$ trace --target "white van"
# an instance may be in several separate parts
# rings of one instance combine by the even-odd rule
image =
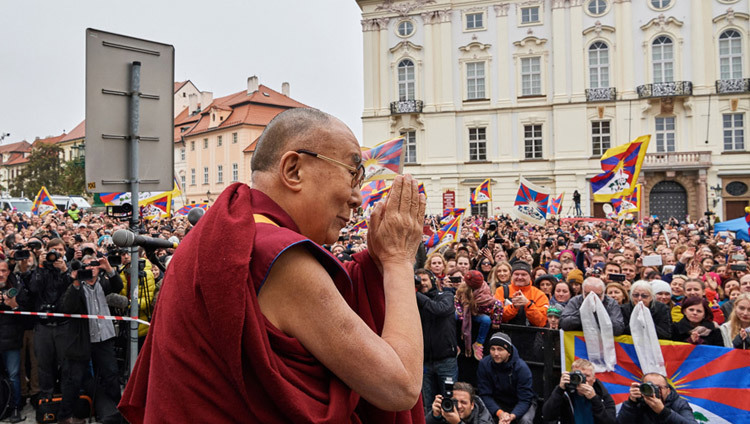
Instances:
[[[0,209],[4,211],[8,210],[13,211],[19,213],[23,213],[30,217],[32,213],[33,202],[26,198],[8,197],[0,198]]]
[[[59,210],[63,212],[67,210],[71,204],[75,203],[79,209],[84,211],[92,207],[91,206],[86,199],[80,196],[73,196],[51,195],[50,197],[55,204]]]

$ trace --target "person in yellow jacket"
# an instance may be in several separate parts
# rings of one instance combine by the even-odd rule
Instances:
[[[149,322],[153,312],[156,289],[155,279],[152,270],[152,263],[147,259],[143,258],[145,265],[143,271],[145,274],[145,278],[140,278],[138,289],[139,319]],[[123,289],[120,294],[130,299],[131,288],[130,275],[130,269],[131,255],[128,253],[122,253],[122,269],[120,275],[124,284]],[[138,330],[139,344],[140,346],[144,340],[148,332],[149,326],[144,324],[139,324]]]

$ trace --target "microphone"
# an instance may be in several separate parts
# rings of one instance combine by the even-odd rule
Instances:
[[[110,293],[110,294],[106,296],[106,301],[108,306],[121,310],[126,310],[128,307],[129,299],[125,296],[114,293]]]
[[[204,214],[205,210],[199,207],[195,207],[191,209],[190,210],[187,215],[187,218],[189,222],[192,226],[195,226]]]
[[[122,247],[140,246],[149,249],[162,249],[175,248],[179,245],[166,240],[136,235],[132,232],[124,229],[121,229],[114,232],[112,239],[115,245]]]

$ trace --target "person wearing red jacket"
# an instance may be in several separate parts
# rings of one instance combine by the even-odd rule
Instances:
[[[521,261],[513,262],[510,285],[497,287],[494,297],[505,304],[503,311],[502,321],[509,324],[528,325],[539,327],[545,327],[547,320],[547,309],[549,305],[549,300],[543,292],[531,284],[531,268],[528,263]]]

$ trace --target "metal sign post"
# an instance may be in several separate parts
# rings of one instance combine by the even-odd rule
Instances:
[[[137,234],[139,229],[140,220],[138,167],[140,113],[140,81],[141,65],[140,61],[134,61],[131,66],[130,87],[129,116],[130,185],[132,208],[130,230]],[[131,317],[138,318],[139,314],[138,290],[139,286],[139,266],[138,246],[133,245],[130,251],[130,288],[131,308],[130,313]],[[129,364],[131,372],[134,367],[138,352],[138,322],[130,321],[130,337]]]

